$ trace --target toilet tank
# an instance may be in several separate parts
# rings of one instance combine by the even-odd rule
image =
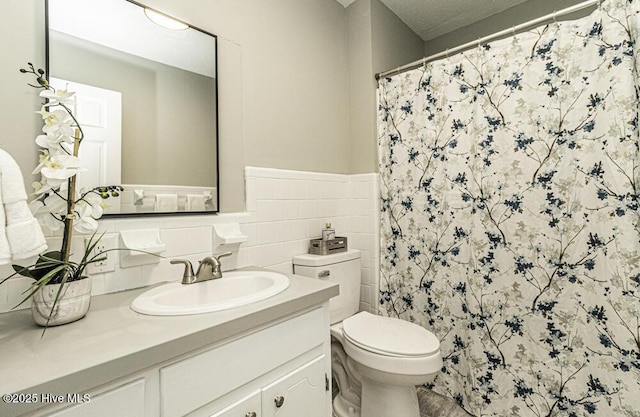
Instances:
[[[306,254],[293,257],[293,266],[294,274],[325,280],[339,284],[339,295],[330,299],[330,318],[331,324],[339,322],[357,312],[359,308],[361,279],[360,262],[360,251],[351,249],[347,251],[328,255],[320,255]]]

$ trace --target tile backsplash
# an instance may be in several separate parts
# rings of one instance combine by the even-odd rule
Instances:
[[[160,238],[168,246],[160,259],[147,265],[125,268],[120,266],[120,256],[115,252],[116,271],[94,275],[92,293],[96,295],[150,285],[164,281],[181,279],[182,267],[168,263],[171,258],[189,259],[196,266],[198,260],[211,255],[214,245],[213,224],[239,223],[241,231],[249,240],[240,245],[237,256],[222,259],[224,269],[247,266],[260,266],[286,273],[292,273],[292,256],[308,252],[309,239],[318,238],[325,223],[330,220],[338,236],[347,236],[350,248],[362,250],[361,310],[373,311],[377,309],[378,275],[378,261],[379,187],[377,174],[346,175],[247,167],[245,171],[246,208],[243,213],[132,218],[108,218],[100,220],[100,231],[116,237],[117,247],[120,242],[119,233],[126,230],[149,229],[160,229]],[[17,276],[0,286],[0,312],[8,311],[18,303],[31,280]],[[72,252],[81,254],[84,237],[75,235]],[[59,237],[50,233],[48,239],[50,248],[58,248]],[[0,277],[9,276],[12,268],[0,265]]]
[[[249,242],[241,247],[239,261],[243,264],[261,266],[288,273],[292,272],[292,257],[299,254],[308,253],[309,240],[320,237],[322,228],[327,221],[331,222],[337,236],[347,236],[349,248],[360,250],[362,267],[361,310],[374,311],[377,307],[378,258],[379,190],[377,174],[346,175],[247,167],[245,171],[246,210],[251,216],[250,220],[241,226],[249,238]]]

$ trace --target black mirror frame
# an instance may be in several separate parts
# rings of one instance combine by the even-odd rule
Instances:
[[[218,214],[220,211],[220,184],[219,153],[220,149],[219,142],[219,93],[218,48],[219,48],[217,35],[201,29],[179,19],[169,16],[173,19],[180,22],[197,31],[214,38],[216,47],[215,50],[215,87],[216,91],[215,100],[215,113],[216,121],[215,128],[216,142],[215,146],[216,150],[215,160],[216,166],[216,191],[215,195],[216,203],[216,210],[196,211],[160,212],[142,212],[120,213],[104,213],[101,218],[141,217],[142,216],[166,216],[189,215]],[[45,0],[44,4],[45,28],[45,76],[48,81],[50,78],[50,53],[49,22],[49,0]],[[133,0],[123,0],[143,8],[149,9],[158,13],[166,15],[167,14],[160,11]]]

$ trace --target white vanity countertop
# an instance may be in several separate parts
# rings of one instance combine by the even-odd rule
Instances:
[[[48,328],[42,338],[42,328],[34,324],[29,310],[0,314],[0,395],[19,392],[48,393],[86,392],[88,388],[98,386],[119,377],[140,371],[168,360],[268,324],[318,305],[339,293],[337,284],[290,274],[291,285],[283,292],[265,300],[245,306],[212,313],[183,316],[150,316],[139,314],[129,308],[134,297],[150,289],[144,288],[93,297],[91,307],[86,317],[74,323]]]

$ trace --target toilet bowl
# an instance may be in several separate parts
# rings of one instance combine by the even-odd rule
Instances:
[[[339,390],[333,401],[334,416],[342,417],[419,417],[419,407],[415,386],[431,382],[443,366],[439,341],[435,335],[417,324],[395,318],[384,317],[366,312],[357,312],[359,304],[360,270],[359,251],[350,250],[342,253],[322,256],[318,255],[302,255],[294,257],[294,273],[317,278],[327,278],[340,284],[340,295],[330,300],[332,349],[332,373]]]
[[[361,417],[391,416],[408,417],[419,417],[419,408],[415,386],[431,382],[443,366],[438,340],[432,333],[417,325],[402,320],[374,315],[367,312],[360,312],[331,327],[331,336],[340,343],[346,355],[352,378],[356,378],[360,384],[360,404],[351,404],[356,411],[359,405]],[[333,410],[338,417],[357,416],[357,413],[340,414],[340,410]]]

